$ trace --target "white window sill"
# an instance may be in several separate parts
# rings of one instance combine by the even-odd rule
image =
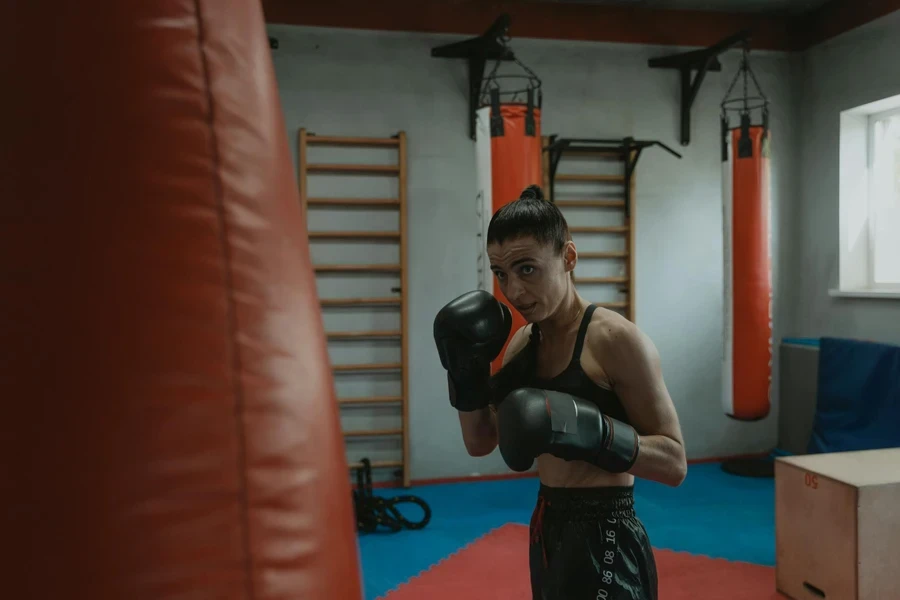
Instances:
[[[888,299],[900,300],[900,290],[873,290],[869,289],[849,290],[832,289],[829,292],[830,297],[853,298]]]

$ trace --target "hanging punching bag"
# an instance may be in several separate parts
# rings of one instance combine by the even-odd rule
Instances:
[[[491,103],[478,111],[476,126],[476,154],[479,188],[479,195],[482,200],[482,231],[486,234],[487,224],[494,213],[504,205],[517,199],[525,188],[533,184],[540,185],[543,179],[540,119],[540,108],[535,106],[533,90],[529,90],[527,103],[500,103],[498,89],[491,91]],[[510,308],[513,318],[511,333],[502,351],[493,364],[494,371],[499,369],[511,336],[527,322],[511,305],[500,289],[499,284],[491,274],[487,257],[482,255],[482,286]],[[480,251],[485,254],[484,243]]]
[[[157,2],[12,0],[14,18],[0,19],[1,63],[8,85],[0,197],[0,396],[5,404],[0,426],[0,503],[5,569],[0,595],[11,600],[239,600],[358,599],[362,597],[351,494],[322,323],[288,142],[260,2]]]
[[[769,140],[771,134],[765,118],[763,126],[751,126],[749,116],[744,114],[740,127],[729,128],[724,118],[722,130],[725,313],[723,372],[723,404],[726,415],[739,420],[757,420],[767,416],[770,409],[770,392],[772,361],[772,297],[770,235]]]

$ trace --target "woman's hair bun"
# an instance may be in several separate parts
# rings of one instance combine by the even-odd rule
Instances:
[[[520,198],[521,200],[530,199],[540,200],[544,200],[544,196],[540,186],[534,184],[529,186],[521,193]]]

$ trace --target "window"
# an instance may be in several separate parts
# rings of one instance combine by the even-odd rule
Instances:
[[[834,295],[881,297],[900,297],[900,96],[895,96],[841,113],[840,168],[840,289],[832,291]]]
[[[900,107],[890,111],[869,115],[869,186],[868,207],[870,259],[869,287],[874,288],[900,288]]]

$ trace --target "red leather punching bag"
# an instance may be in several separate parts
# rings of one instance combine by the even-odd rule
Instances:
[[[0,423],[0,510],[4,551],[0,596],[11,599],[70,600],[343,600],[361,597],[356,537],[347,470],[309,250],[259,2],[158,0],[153,2],[14,0],[0,26],[5,120],[0,187],[0,394],[5,408]]]
[[[772,336],[772,290],[770,204],[770,169],[769,146],[772,133],[768,127],[754,126],[747,128],[746,137],[740,126],[724,132],[723,179],[723,193],[725,308],[723,367],[723,407],[726,415],[738,420],[751,421],[765,418],[771,410]]]
[[[495,297],[509,307],[512,315],[512,328],[501,352],[491,365],[495,372],[501,368],[505,352],[513,336],[527,322],[504,295],[490,268],[484,245],[491,217],[503,206],[517,199],[525,188],[533,184],[541,185],[543,180],[542,165],[541,109],[530,104],[507,103],[478,109],[476,125],[476,150],[477,174],[481,207],[483,236],[479,237],[482,268],[480,288],[492,291]]]

